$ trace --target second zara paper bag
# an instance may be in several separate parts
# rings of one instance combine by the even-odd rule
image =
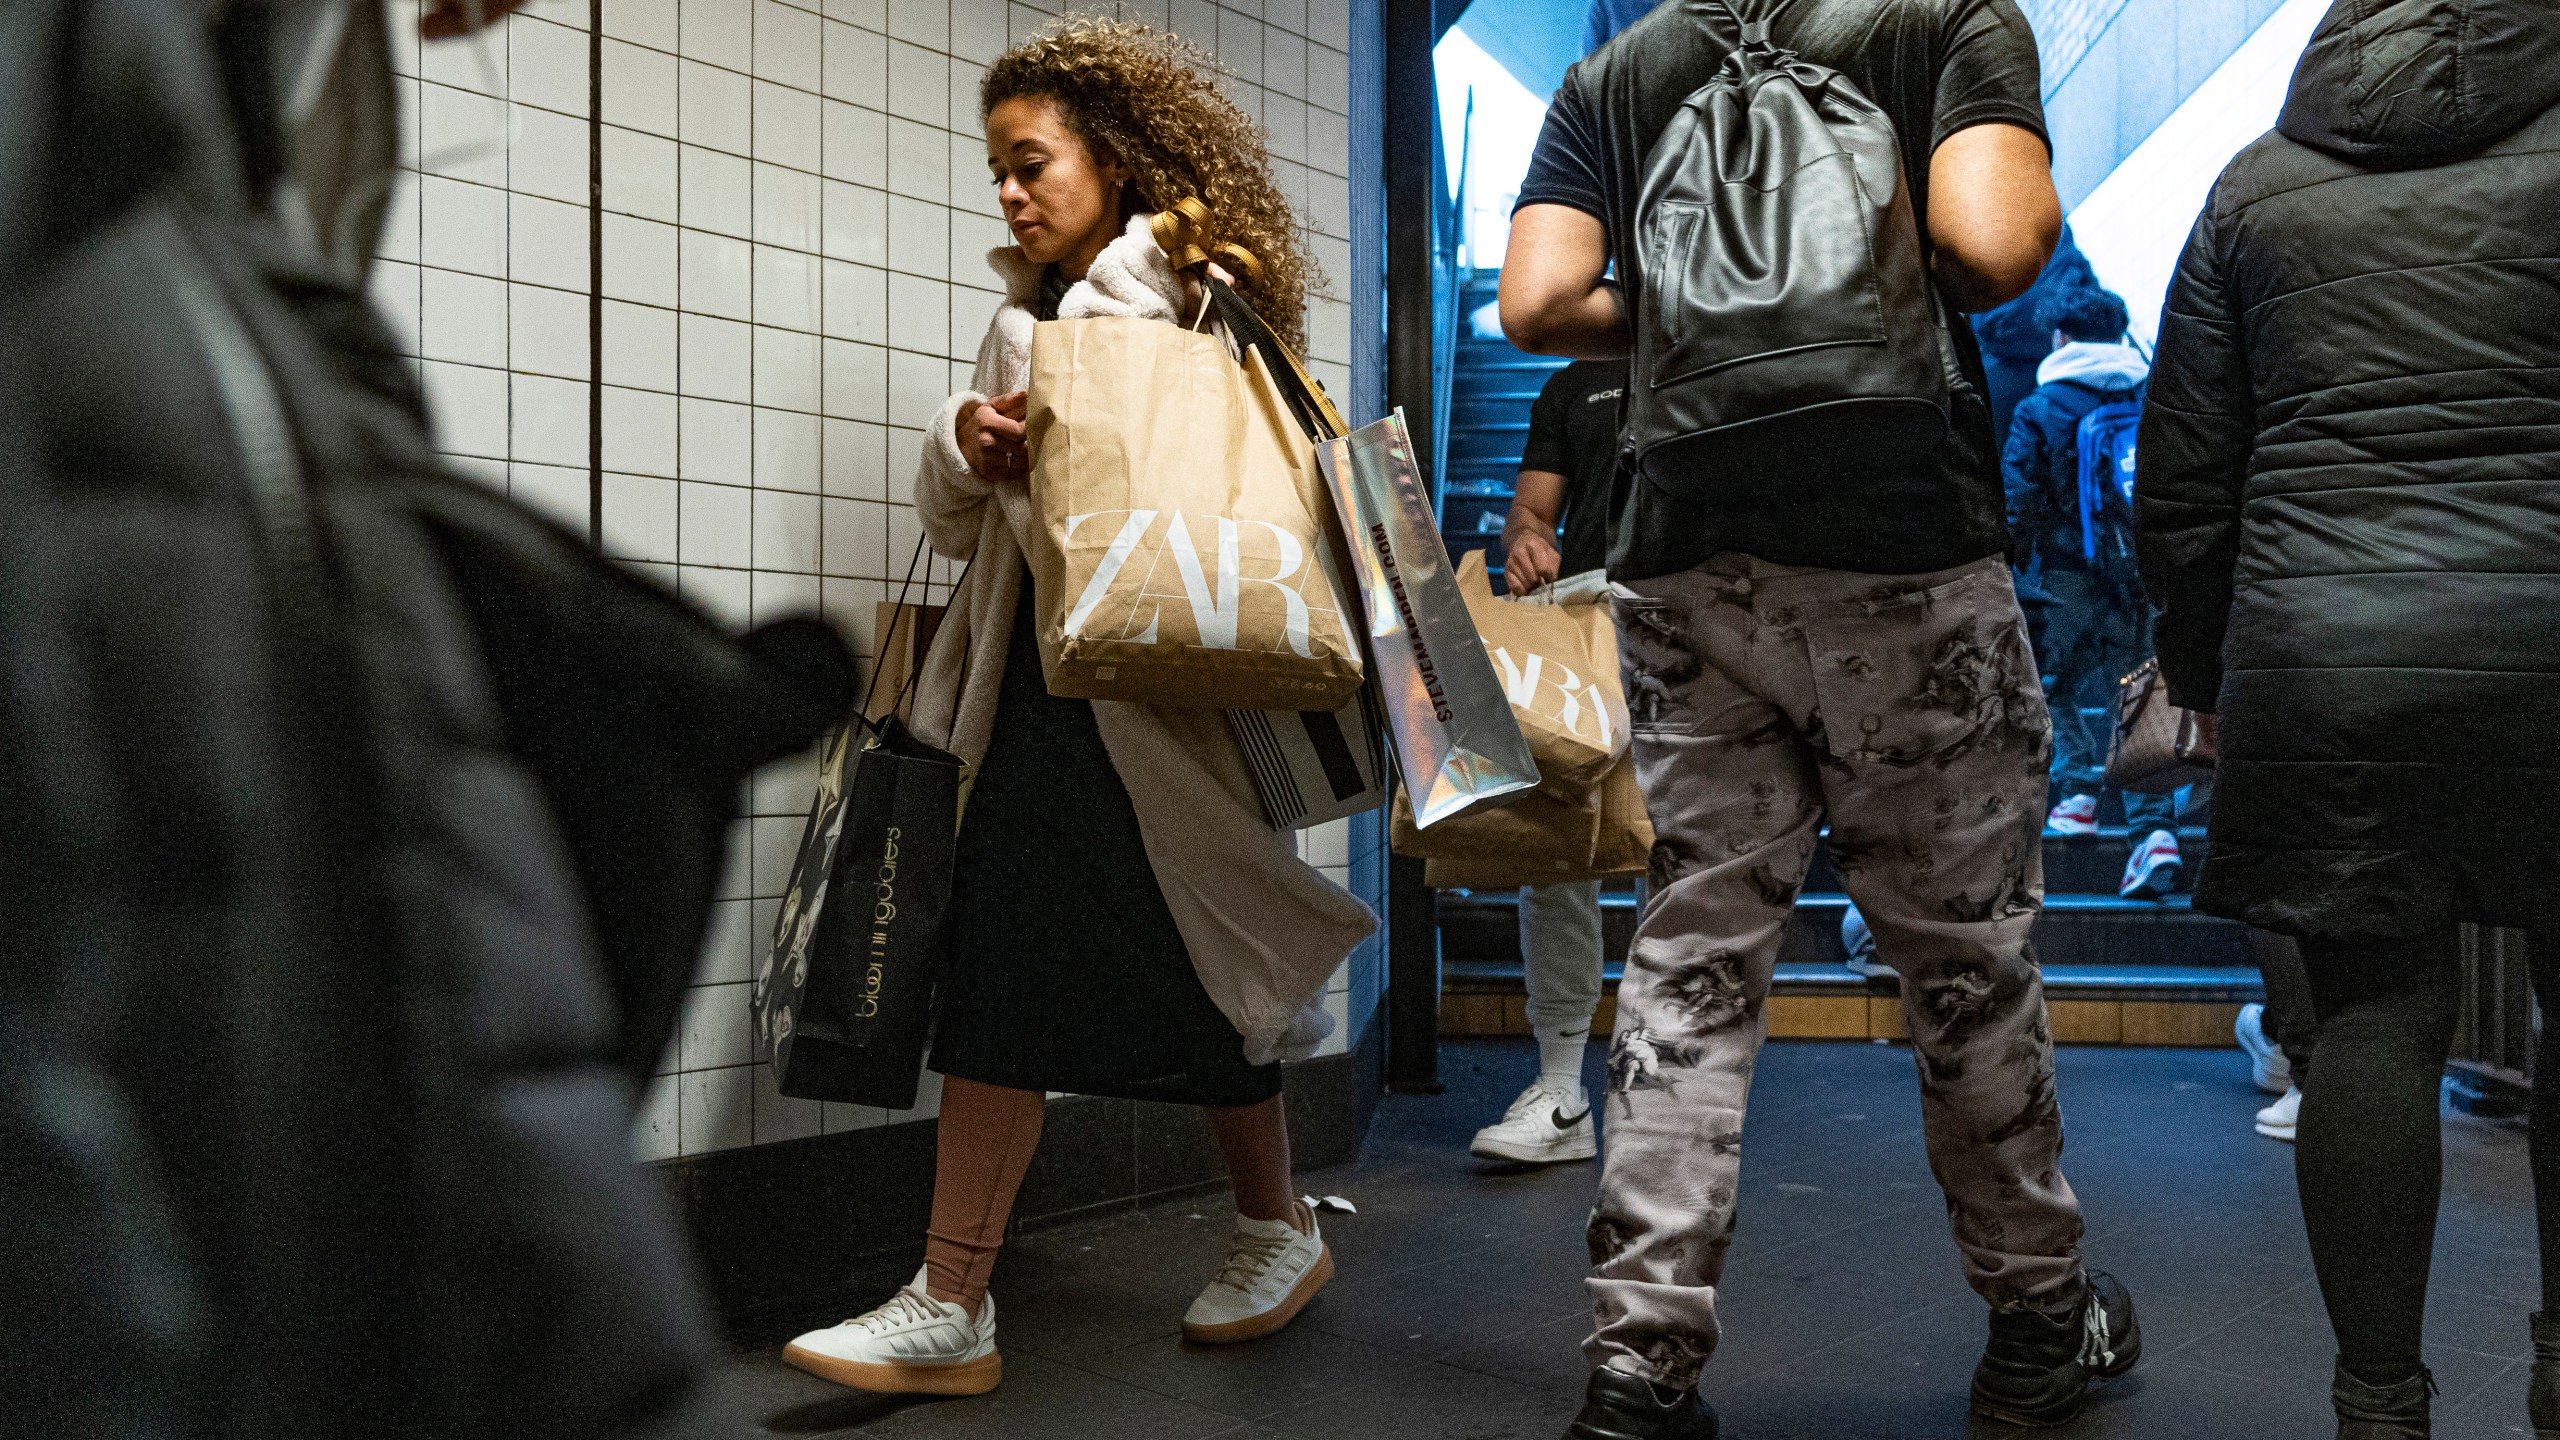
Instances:
[[[1574,803],[1587,798],[1629,747],[1628,718],[1622,695],[1612,623],[1605,602],[1557,604],[1494,595],[1481,550],[1460,558],[1456,581],[1535,761],[1544,793]]]

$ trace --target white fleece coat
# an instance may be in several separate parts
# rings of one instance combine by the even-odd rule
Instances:
[[[1368,907],[1297,858],[1292,837],[1265,822],[1242,753],[1218,711],[1095,701],[1093,707],[1102,740],[1133,802],[1153,874],[1208,995],[1241,1033],[1249,1062],[1305,1058],[1333,1029],[1320,1000],[1326,981],[1349,951],[1377,928]],[[1027,385],[1040,267],[1009,246],[988,255],[1009,291],[982,344],[971,389],[947,400],[929,427],[914,494],[926,536],[937,554],[971,563],[951,612],[926,656],[913,713],[918,736],[978,765],[988,749],[1017,604],[1026,604],[1026,547],[1040,522],[1026,485],[990,483],[969,470],[958,449],[955,424],[962,407]],[[1060,318],[1123,314],[1178,323],[1181,287],[1140,215],[1064,296]]]

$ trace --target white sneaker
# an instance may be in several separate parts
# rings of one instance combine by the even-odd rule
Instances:
[[[2258,1133],[2269,1138],[2289,1142],[2295,1141],[2302,1095],[2298,1088],[2288,1088],[2282,1098],[2256,1113],[2255,1128]]]
[[[2293,1088],[2289,1060],[2283,1051],[2264,1029],[2264,1005],[2256,1003],[2243,1005],[2235,1022],[2235,1040],[2251,1059],[2254,1084],[2269,1094],[2283,1095]]]
[[[2132,900],[2164,900],[2175,892],[2182,867],[2180,847],[2174,834],[2166,830],[2156,830],[2149,834],[2131,853],[2120,886],[2120,898]]]
[[[2099,832],[2097,796],[2084,794],[2067,796],[2049,811],[2044,833],[2048,836],[2059,837],[2089,836]]]
[[[1479,1159],[1528,1164],[1546,1164],[1593,1159],[1597,1152],[1592,1108],[1587,1098],[1542,1075],[1514,1100],[1500,1121],[1476,1132],[1470,1150]]]
[[[966,1396],[991,1392],[1000,1382],[1002,1363],[995,1345],[995,1307],[991,1296],[983,1299],[974,1321],[962,1305],[935,1300],[926,1292],[926,1272],[921,1268],[912,1282],[874,1310],[840,1324],[801,1335],[783,1350],[784,1362],[837,1383],[873,1393]]]
[[[1312,1211],[1302,1203],[1295,1207],[1305,1231],[1286,1221],[1258,1221],[1239,1215],[1223,1269],[1191,1305],[1183,1323],[1184,1339],[1198,1344],[1230,1344],[1262,1338],[1286,1326],[1332,1278],[1334,1265]]]

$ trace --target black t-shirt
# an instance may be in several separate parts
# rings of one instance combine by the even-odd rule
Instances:
[[[1779,563],[1893,574],[1918,573],[1962,564],[2006,549],[1998,446],[1991,433],[1981,359],[1969,324],[1949,325],[1963,377],[1952,398],[1950,436],[1933,463],[1915,473],[1819,477],[1817,484],[1777,478],[1751,503],[1677,504],[1655,487],[1638,486],[1628,524],[1678,532],[1679,542],[1655,535],[1649,551],[1675,550],[1693,563],[1721,551],[1738,551]],[[1924,245],[1930,158],[1943,139],[1971,125],[2002,121],[2045,134],[2034,35],[2013,0],[1794,0],[1779,7],[1772,26],[1774,42],[1850,78],[1895,124]],[[1739,26],[1725,0],[1667,0],[1569,72],[1549,111],[1517,204],[1563,204],[1592,214],[1606,225],[1630,314],[1640,302],[1643,278],[1633,267],[1635,216],[1647,155],[1689,94],[1713,79],[1739,43]]]
[[[1562,575],[1571,576],[1605,567],[1608,555],[1619,409],[1630,362],[1623,360],[1577,361],[1553,373],[1533,406],[1520,469],[1562,474],[1569,481],[1560,518]]]

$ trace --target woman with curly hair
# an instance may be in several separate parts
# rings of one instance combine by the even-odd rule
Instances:
[[[1197,287],[1175,273],[1149,234],[1152,212],[1194,195],[1212,212],[1215,242],[1241,244],[1261,262],[1239,289],[1285,335],[1299,333],[1308,275],[1289,209],[1272,180],[1259,129],[1216,89],[1213,63],[1170,35],[1112,21],[1074,18],[999,58],[981,93],[990,171],[1015,243],[989,254],[1008,291],[981,347],[973,390],[950,398],[929,429],[915,497],[929,543],[969,567],[922,670],[914,727],[973,767],[958,851],[949,960],[941,984],[932,1067],[943,1075],[936,1181],[924,1269],[881,1307],[788,1346],[789,1362],[846,1385],[887,1393],[979,1394],[1000,1378],[989,1277],[1052,1092],[1202,1105],[1230,1174],[1238,1217],[1221,1266],[1184,1318],[1185,1337],[1210,1344],[1255,1339],[1285,1326],[1329,1279],[1333,1265],[1312,1213],[1294,1197],[1278,1060],[1305,1057],[1332,1027],[1320,1003],[1326,979],[1376,924],[1367,907],[1311,869],[1262,817],[1243,757],[1218,713],[1056,698],[1044,684],[1025,552],[1036,526],[1024,422],[1032,329],[1037,321],[1112,314],[1183,324],[1199,312]]]

